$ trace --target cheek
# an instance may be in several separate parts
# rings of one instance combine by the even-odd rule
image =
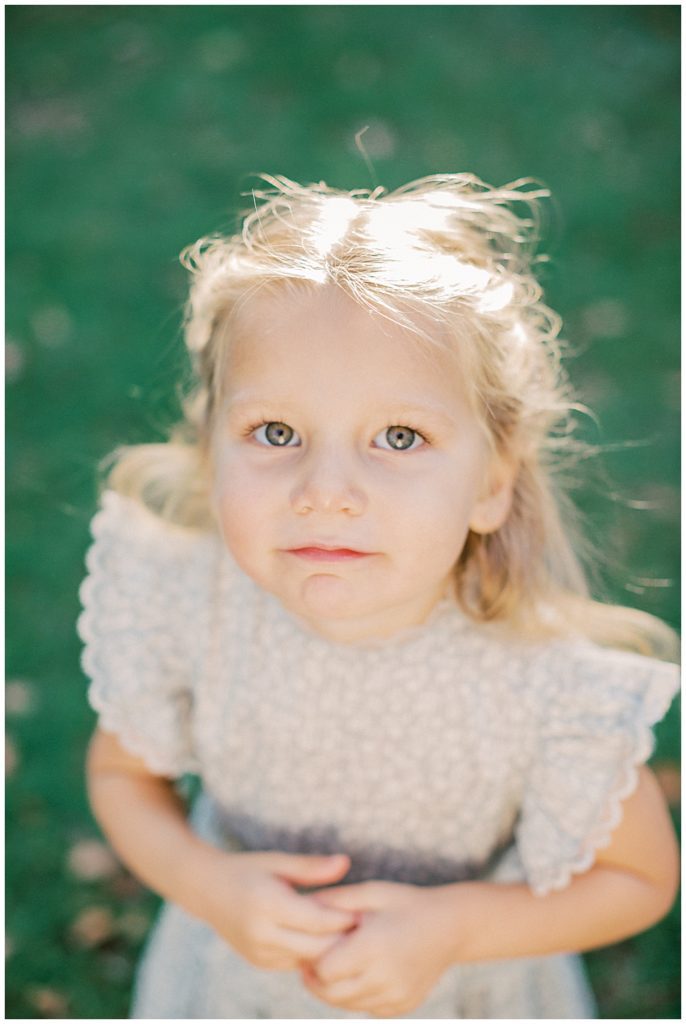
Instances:
[[[421,479],[415,479],[411,488],[405,488],[402,502],[398,506],[398,514],[391,517],[393,522],[415,552],[417,558],[429,562],[455,562],[463,548],[469,529],[469,523],[479,488],[479,476],[468,467],[457,468],[450,463]]]
[[[396,539],[395,550],[403,550],[402,561],[407,577],[415,582],[442,579],[452,572],[463,550],[469,531],[468,525],[465,519],[455,514],[453,508],[444,508],[429,514],[418,524],[411,534],[406,533],[404,537]]]
[[[479,490],[479,477],[471,466],[456,466],[450,460],[431,468],[431,472],[416,476],[410,483],[404,482],[401,491],[397,496],[399,512],[405,508],[407,515],[407,519],[424,525],[433,524],[438,528],[443,526],[448,527],[452,524],[459,529],[459,525],[464,519],[468,520]]]
[[[265,518],[264,510],[265,498],[264,488],[260,488],[254,474],[250,473],[244,466],[225,458],[215,468],[213,496],[215,510],[225,543],[235,556],[246,550],[260,538]]]

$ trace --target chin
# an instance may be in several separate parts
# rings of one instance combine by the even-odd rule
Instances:
[[[357,618],[365,614],[366,610],[355,603],[336,595],[326,595],[320,595],[315,599],[302,600],[298,602],[300,612],[312,620],[319,619],[332,622]]]
[[[369,607],[368,603],[359,593],[358,586],[353,585],[349,580],[329,574],[317,574],[308,578],[298,586],[292,602],[288,602],[295,612],[306,617],[312,621],[320,620],[330,622],[350,620],[374,613],[375,609]]]

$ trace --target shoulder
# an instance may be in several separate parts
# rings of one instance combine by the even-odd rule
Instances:
[[[620,705],[640,705],[645,718],[651,722],[656,722],[663,716],[679,687],[679,667],[675,664],[629,651],[601,646],[583,637],[559,638],[540,645],[532,652],[532,683],[550,707],[567,707],[587,703],[599,712]]]
[[[641,695],[659,718],[679,688],[679,666],[671,662],[614,647],[603,646],[578,633],[552,634],[546,637],[526,635],[501,622],[475,622],[459,610],[443,620],[447,623],[446,636],[437,646],[440,654],[459,664],[461,670],[468,664],[481,675],[481,686],[501,688],[501,684],[514,689],[519,697],[536,702],[566,701],[572,695],[590,694],[596,697],[625,694]]]
[[[138,500],[122,495],[112,490],[103,492],[99,508],[91,522],[91,533],[94,540],[109,544],[126,544],[145,549],[151,557],[181,557],[209,540],[214,535],[207,531],[195,530],[177,525],[160,517]]]
[[[219,542],[218,535],[213,531],[192,529],[169,522],[153,512],[139,501],[108,489],[102,496],[100,506],[91,522],[92,543],[86,556],[86,563],[89,571],[99,567],[104,558],[114,568],[118,562],[136,563],[141,570],[148,568],[163,570],[172,568],[201,571],[203,566],[211,563]]]
[[[594,720],[601,729],[603,720],[640,720],[650,725],[659,721],[665,714],[679,688],[679,668],[675,664],[624,650],[602,646],[579,635],[533,639],[521,637],[499,625],[489,624],[472,628],[468,634],[472,642],[465,652],[477,666],[482,677],[480,686],[497,693],[504,710],[516,706],[517,711],[540,723],[544,730],[572,726],[574,721]]]
[[[87,572],[78,593],[84,610],[78,624],[82,638],[88,637],[91,619],[116,622],[126,611],[131,625],[161,621],[183,624],[197,617],[198,609],[207,602],[213,574],[225,563],[219,552],[220,542],[216,534],[179,527],[162,519],[137,501],[109,490],[103,494],[100,507],[91,522],[92,541],[85,558]]]

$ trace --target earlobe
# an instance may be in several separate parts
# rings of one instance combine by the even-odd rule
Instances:
[[[493,533],[503,525],[509,514],[512,504],[514,486],[515,472],[513,471],[500,476],[487,495],[477,501],[473,509],[469,524],[471,530],[476,533],[483,534]]]

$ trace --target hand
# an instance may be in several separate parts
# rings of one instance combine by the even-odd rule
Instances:
[[[358,913],[359,925],[340,939],[314,963],[302,965],[301,975],[306,988],[321,1000],[335,1006],[380,1017],[395,1017],[410,1012],[422,1003],[443,973],[454,961],[451,955],[454,927],[449,909],[441,896],[441,887],[427,888],[388,882],[373,881],[356,885],[341,886],[316,893],[314,897],[321,905]]]
[[[331,857],[294,855],[278,852],[234,853],[221,853],[208,883],[211,893],[211,909],[204,916],[221,937],[250,962],[259,967],[277,970],[297,970],[304,961],[320,958],[356,922],[352,911],[327,907],[316,900],[314,894],[299,894],[293,885],[308,886],[326,885],[340,880],[349,871],[350,861],[345,855]]]

